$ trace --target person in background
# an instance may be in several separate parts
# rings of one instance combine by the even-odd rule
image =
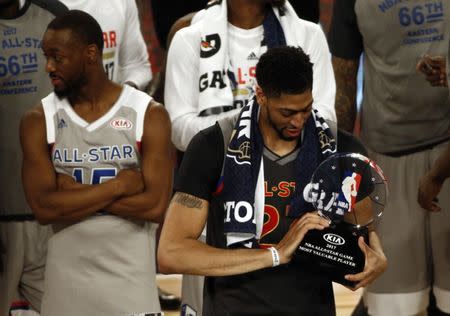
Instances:
[[[431,213],[423,211],[416,198],[419,179],[428,171],[430,166],[445,149],[450,138],[448,131],[450,124],[449,94],[447,88],[437,88],[429,86],[422,75],[415,71],[416,64],[425,53],[446,56],[448,49],[447,27],[450,15],[450,4],[445,1],[430,2],[422,0],[404,2],[345,0],[335,0],[333,20],[329,36],[337,87],[336,98],[336,111],[339,128],[353,132],[356,116],[356,81],[360,55],[364,52],[364,87],[361,111],[361,139],[369,152],[369,156],[379,164],[389,181],[389,201],[377,230],[390,263],[385,273],[365,290],[364,299],[369,315],[375,316],[382,315],[426,315],[430,289],[434,292],[438,309],[450,314],[450,280],[447,275],[450,270],[450,258],[448,254],[450,226],[450,216],[448,212]],[[439,197],[439,203],[443,210],[450,208],[450,187],[444,185]]]
[[[0,260],[3,266],[0,272],[0,315],[13,315],[17,314],[34,316],[39,314],[43,294],[45,262],[47,251],[47,242],[52,230],[49,226],[41,226],[36,220],[26,201],[22,186],[21,169],[22,154],[20,149],[19,130],[20,119],[25,111],[29,109],[52,90],[45,68],[45,58],[41,52],[42,37],[49,22],[55,17],[68,10],[60,1],[38,1],[0,0],[0,31],[2,44],[0,48],[0,177],[5,180],[0,193]]]

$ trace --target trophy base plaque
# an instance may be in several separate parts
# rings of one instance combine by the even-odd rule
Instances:
[[[353,287],[356,283],[345,279],[344,276],[348,274],[355,274],[364,270],[365,260],[364,254],[358,246],[358,240],[361,235],[368,244],[368,231],[367,227],[362,227],[358,228],[351,224],[340,222],[322,230],[312,230],[307,233],[298,247],[294,256],[295,261],[303,264],[319,266],[330,277],[332,281],[348,286]]]

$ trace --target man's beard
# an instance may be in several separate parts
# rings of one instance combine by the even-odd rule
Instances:
[[[283,132],[286,128],[287,127],[280,128],[275,124],[270,115],[270,114],[269,110],[267,113],[267,117],[270,124],[277,133],[279,137],[279,138],[285,141],[293,141],[299,138],[298,136],[287,136],[283,134]]]
[[[54,92],[59,98],[63,98],[68,96],[70,91],[70,89],[69,88],[65,88],[61,90],[56,90],[58,89],[54,88]]]
[[[54,93],[60,98],[68,97],[69,96],[80,91],[81,87],[86,83],[85,77],[81,77],[80,79],[72,81],[73,82],[65,82],[65,86],[64,88],[60,90],[54,89]]]

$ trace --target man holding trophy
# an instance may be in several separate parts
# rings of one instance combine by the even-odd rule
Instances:
[[[364,213],[378,212],[374,202],[376,198],[385,199],[378,188],[380,178],[373,181],[366,168],[371,163],[359,165],[360,156],[348,158],[355,160],[348,166],[337,163],[334,170],[343,172],[335,177],[327,170],[331,180],[325,179],[319,167],[339,152],[366,153],[361,144],[349,134],[337,132],[331,122],[326,122],[312,106],[312,63],[300,48],[281,47],[272,49],[261,56],[256,69],[257,84],[255,97],[235,118],[222,121],[196,135],[186,151],[175,188],[177,192],[174,196],[165,219],[158,252],[158,262],[161,272],[206,275],[203,315],[271,315],[275,313],[286,315],[336,315],[331,281],[333,277],[323,265],[304,261],[299,244],[312,232],[324,232],[346,223],[355,242],[356,252],[364,256],[361,271],[339,275],[343,280],[351,283],[354,289],[367,285],[383,272],[387,263],[376,232],[355,234],[361,227],[356,213],[360,205],[370,205]],[[207,222],[207,245],[196,241]],[[323,238],[336,242],[340,238],[324,234]],[[342,184],[345,179],[345,184],[335,191],[335,182]],[[317,184],[313,182],[314,175],[318,175]]]

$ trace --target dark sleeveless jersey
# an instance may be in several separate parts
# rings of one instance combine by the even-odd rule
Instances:
[[[287,217],[290,202],[296,186],[295,177],[295,160],[299,151],[298,149],[283,157],[277,155],[264,147],[263,157],[264,161],[264,183],[265,191],[264,222],[261,237],[259,243],[261,247],[269,247],[279,242],[287,231],[290,225],[295,218],[291,218]]]
[[[205,277],[203,315],[335,315],[334,299],[331,281],[315,266],[302,266],[297,263],[291,263],[272,268],[267,268],[239,275],[224,277]],[[220,196],[214,194],[221,171],[224,158],[224,143],[222,129],[217,124],[202,131],[194,137],[186,152],[179,170],[179,176],[175,185],[175,190],[193,195],[210,202],[207,224],[207,243],[213,247],[226,248],[226,240],[223,230],[224,209]],[[265,196],[265,220],[260,243],[260,247],[267,247],[271,244],[277,244],[288,230],[290,224],[294,219],[286,217],[286,212],[295,189],[303,189],[305,184],[296,184],[293,171],[297,150],[283,157],[279,157],[266,148],[264,152]],[[338,149],[342,152],[358,152],[366,154],[362,145],[350,135],[339,132]]]

